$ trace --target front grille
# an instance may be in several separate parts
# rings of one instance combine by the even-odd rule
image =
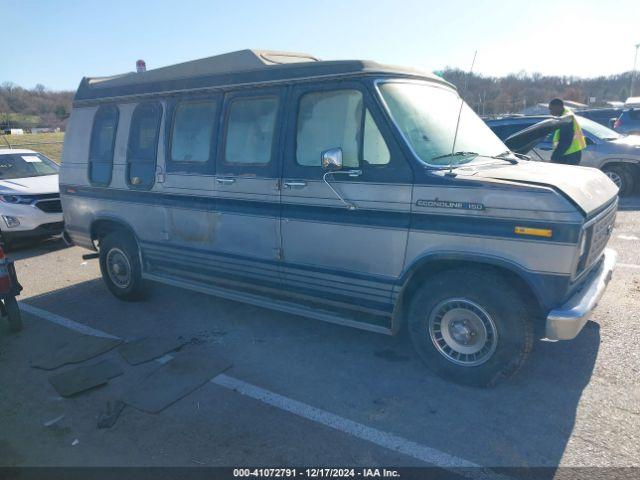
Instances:
[[[587,235],[587,248],[585,253],[580,261],[578,274],[587,269],[596,262],[604,250],[609,239],[614,226],[617,210],[615,205],[599,215],[592,225],[588,227],[584,234]]]
[[[62,213],[62,208],[60,199],[52,199],[50,200],[42,200],[35,203],[36,207],[43,211],[47,213]]]

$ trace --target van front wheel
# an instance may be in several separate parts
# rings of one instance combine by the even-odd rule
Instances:
[[[521,367],[532,348],[533,342],[533,326],[529,309],[516,290],[511,287],[505,278],[491,270],[456,270],[437,274],[427,280],[417,292],[411,304],[408,319],[410,335],[415,348],[425,363],[440,376],[458,383],[479,387],[491,387],[512,376]]]
[[[103,279],[112,294],[122,300],[130,301],[142,299],[144,292],[144,283],[142,277],[142,271],[136,242],[127,233],[115,231],[107,234],[100,243],[100,267]]]

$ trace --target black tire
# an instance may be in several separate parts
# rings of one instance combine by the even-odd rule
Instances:
[[[4,301],[5,311],[6,311],[10,329],[10,331],[15,333],[21,331],[23,328],[23,323],[20,310],[17,302],[15,297],[7,297]]]
[[[142,299],[145,293],[145,288],[137,243],[129,234],[123,231],[114,231],[107,234],[100,242],[99,255],[100,267],[103,279],[111,293],[118,298],[125,301],[134,301]]]
[[[533,346],[534,334],[532,312],[517,290],[511,287],[507,279],[492,270],[466,270],[459,269],[439,273],[427,279],[414,296],[410,305],[408,321],[409,332],[413,345],[427,366],[443,378],[462,384],[477,387],[492,387],[514,375],[524,363]],[[475,353],[465,354],[450,348],[450,344],[468,352],[483,345],[482,349]],[[464,345],[454,340],[456,334],[470,342]],[[466,327],[470,324],[481,325],[476,329]],[[446,353],[448,347],[451,353]]]
[[[605,165],[602,170],[619,188],[619,196],[624,197],[632,194],[635,188],[635,183],[633,174],[628,168],[623,165],[617,165]]]

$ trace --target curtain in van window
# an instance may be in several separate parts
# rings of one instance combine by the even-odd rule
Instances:
[[[91,183],[99,185],[108,185],[111,180],[115,141],[118,119],[118,110],[116,106],[109,105],[100,107],[95,114],[91,135],[89,155],[89,178]]]
[[[128,172],[128,183],[135,187],[152,187],[155,177],[157,146],[160,122],[162,111],[159,103],[140,103],[135,109],[132,118],[129,137],[127,156]]]
[[[278,99],[274,97],[266,97],[264,98],[245,98],[233,100],[230,106],[227,124],[227,134],[225,146],[225,163],[232,164],[243,164],[264,165],[269,163],[271,159],[272,148],[278,104]]]
[[[296,156],[297,163],[304,166],[321,166],[321,155],[324,151],[335,148],[342,148],[343,164],[346,168],[359,166],[358,156],[363,104],[363,98],[362,93],[356,90],[338,90],[326,92],[316,92],[303,95],[300,101],[298,117]]]
[[[203,163],[207,162],[210,156],[213,132],[217,111],[217,104],[212,101],[201,101],[180,103],[176,110],[171,141],[171,160],[175,162],[190,162]]]

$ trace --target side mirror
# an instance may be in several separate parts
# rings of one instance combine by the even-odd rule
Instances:
[[[330,171],[340,170],[343,165],[342,150],[341,148],[334,148],[325,151],[321,153],[321,161],[323,169]]]

